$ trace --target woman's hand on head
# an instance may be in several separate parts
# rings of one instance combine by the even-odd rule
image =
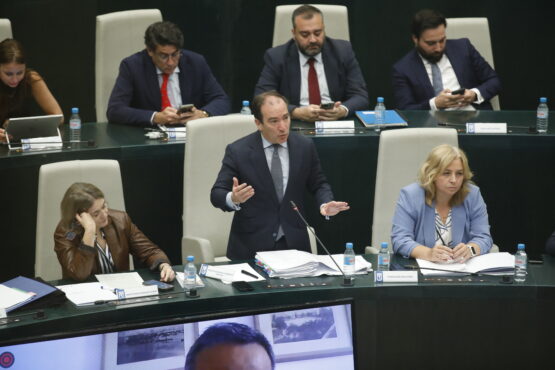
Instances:
[[[87,212],[81,212],[83,213],[78,213],[75,215],[76,219],[86,231],[88,230],[92,231],[96,231],[96,224],[92,216]]]

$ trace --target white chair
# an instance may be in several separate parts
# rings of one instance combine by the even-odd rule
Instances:
[[[375,187],[372,232],[372,247],[366,247],[366,253],[377,254],[382,242],[388,242],[391,251],[391,242],[390,238],[392,225],[392,220],[400,191],[405,186],[416,181],[418,170],[432,149],[441,144],[447,144],[458,146],[457,130],[450,128],[409,128],[382,132],[380,136]]]
[[[117,12],[96,16],[95,94],[96,122],[103,122],[107,120],[106,114],[108,101],[119,71],[120,62],[125,58],[140,50],[144,49],[144,34],[148,26],[155,22],[162,21],[161,11],[157,9],[142,9]]]
[[[322,13],[324,18],[325,32],[327,36],[334,38],[346,40],[350,40],[349,33],[348,11],[346,6],[336,5],[311,4],[318,8]],[[293,11],[302,4],[295,5],[284,5],[276,6],[273,40],[272,46],[274,47],[282,44],[288,41],[292,38],[291,30],[293,29],[291,18]]]
[[[486,18],[446,18],[447,24],[446,34],[448,39],[468,38],[485,60],[494,68],[494,63],[491,42],[488,19]],[[500,110],[499,96],[496,96],[490,100],[494,110]]]
[[[225,212],[214,207],[210,201],[210,191],[215,181],[220,169],[226,146],[230,143],[256,130],[253,115],[230,115],[205,118],[191,121],[187,125],[187,143],[185,148],[184,173],[183,218],[182,259],[189,255],[195,255],[195,263],[226,261],[227,244],[233,216],[233,212]],[[309,233],[312,252],[316,254],[316,244],[313,235]]]
[[[48,281],[62,278],[62,271],[54,249],[54,232],[60,219],[60,203],[68,187],[75,182],[86,182],[94,184],[103,191],[111,209],[125,210],[124,196],[119,164],[116,160],[75,160],[48,164],[40,166],[39,175],[36,235],[35,270],[35,276],[39,276]],[[133,269],[132,258],[130,258],[130,269]]]
[[[9,19],[5,18],[0,18],[0,42],[7,38],[13,38],[11,23]]]

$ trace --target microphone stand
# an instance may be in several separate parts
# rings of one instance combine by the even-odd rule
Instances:
[[[353,277],[347,277],[343,271],[343,270],[337,263],[333,258],[331,254],[324,244],[323,244],[314,231],[307,222],[298,209],[294,201],[290,201],[293,210],[295,211],[306,226],[311,232],[314,236],[320,245],[325,251],[330,258],[337,267],[341,273],[343,277],[343,283],[340,285],[347,286],[354,286],[354,281]]]

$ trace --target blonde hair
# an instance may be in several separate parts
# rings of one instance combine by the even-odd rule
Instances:
[[[446,144],[442,144],[434,148],[429,154],[426,160],[419,169],[418,178],[420,185],[424,188],[426,203],[431,206],[436,196],[436,190],[435,181],[440,174],[456,159],[460,159],[463,167],[463,182],[460,189],[453,196],[450,200],[450,207],[461,204],[470,190],[468,185],[472,183],[471,180],[473,175],[468,164],[468,160],[464,152],[457,147]]]
[[[104,195],[102,191],[94,185],[89,183],[82,183],[78,182],[71,185],[66,191],[60,205],[61,213],[61,222],[63,226],[69,229],[77,213],[84,212],[90,208],[96,200],[104,198]]]

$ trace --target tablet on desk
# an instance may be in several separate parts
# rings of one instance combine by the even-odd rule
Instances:
[[[14,118],[9,118],[6,130],[6,134],[9,150],[17,149],[21,149],[22,145],[21,139],[28,139],[48,137],[57,137],[61,138],[58,128],[59,125],[63,116],[61,115],[47,115],[43,116],[38,116]]]

